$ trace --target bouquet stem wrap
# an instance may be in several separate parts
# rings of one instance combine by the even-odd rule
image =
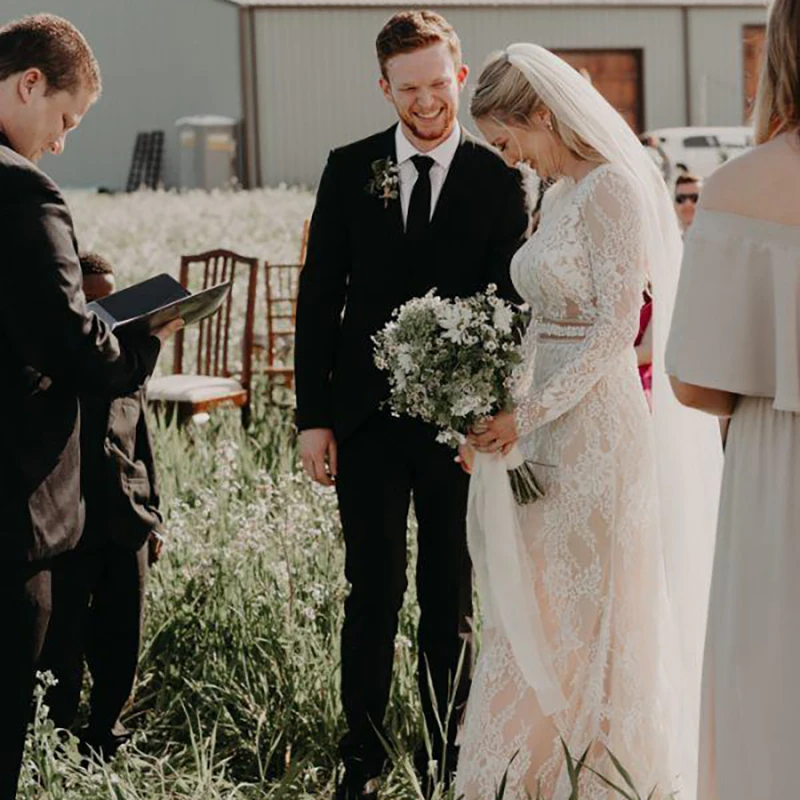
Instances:
[[[483,611],[488,625],[499,628],[506,636],[525,680],[535,692],[543,714],[551,715],[565,708],[566,703],[550,658],[533,578],[528,568],[518,516],[518,509],[508,472],[522,465],[522,456],[515,447],[505,458],[478,452],[475,457],[470,484],[467,515],[467,537],[479,591],[484,603]]]
[[[520,505],[525,505],[544,497],[544,493],[539,484],[532,470],[532,466],[526,462],[516,443],[504,458],[504,460],[508,476],[516,502]]]

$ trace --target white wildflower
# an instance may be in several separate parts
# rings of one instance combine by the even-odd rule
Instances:
[[[501,333],[506,334],[510,334],[512,330],[513,320],[513,313],[510,307],[504,304],[497,304],[494,309],[493,322],[494,328]]]

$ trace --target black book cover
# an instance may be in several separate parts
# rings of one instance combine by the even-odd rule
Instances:
[[[87,308],[107,323],[115,333],[143,332],[150,333],[174,319],[181,317],[186,325],[202,320],[217,311],[230,290],[231,282],[222,283],[193,294],[168,274],[161,274],[87,304]]]

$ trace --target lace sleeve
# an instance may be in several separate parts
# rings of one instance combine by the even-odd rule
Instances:
[[[520,435],[529,433],[538,427],[557,418],[576,405],[608,370],[615,357],[632,346],[637,334],[643,284],[645,273],[642,220],[641,212],[627,180],[616,172],[604,169],[602,174],[597,176],[583,201],[582,214],[586,232],[588,256],[595,292],[596,315],[581,344],[575,348],[575,355],[543,385],[533,387],[529,394],[518,399],[516,414],[517,427]]]

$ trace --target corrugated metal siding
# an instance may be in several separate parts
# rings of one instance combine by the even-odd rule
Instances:
[[[257,97],[259,86],[259,80],[252,81],[252,75],[259,73],[257,45],[255,48],[255,36],[253,15],[248,9],[242,9],[238,21],[239,34],[238,39],[244,73],[241,79],[244,89],[242,101],[242,113],[244,120],[243,128],[245,153],[244,166],[246,173],[243,177],[243,183],[247,188],[261,185],[260,172],[260,149],[257,143],[259,135],[257,123]]]
[[[79,187],[104,185],[113,188],[124,187],[137,130],[164,129],[166,136],[165,168],[168,182],[177,177],[177,142],[174,120],[186,115],[202,113],[220,114],[238,118],[241,113],[237,32],[237,8],[214,0],[48,0],[0,0],[0,17],[3,21],[46,9],[71,20],[83,31],[99,59],[104,80],[104,93],[99,103],[87,114],[80,130],[69,135],[64,155],[45,158],[41,165],[63,185]]]
[[[573,7],[583,6],[602,7],[764,7],[760,0],[439,0],[438,6],[464,6],[474,8],[504,6],[530,7],[551,6],[560,7],[564,6]],[[394,7],[392,0],[224,0],[237,6],[253,8],[302,7],[335,8],[360,7]],[[408,7],[426,7],[424,3],[409,3]]]
[[[724,10],[694,9],[689,12],[690,26],[690,54],[692,89],[692,125],[743,125],[744,70],[743,47],[743,29],[746,24],[766,23],[766,9],[743,10]]]
[[[330,9],[312,8],[306,9],[260,9],[255,12],[259,55],[259,96],[263,178],[268,185],[283,181],[316,185],[328,151],[335,146],[363,137],[390,125],[396,118],[377,87],[378,76],[373,39],[395,8]],[[534,41],[550,48],[643,48],[644,56],[645,126],[652,128],[684,123],[684,98],[681,14],[680,9],[639,9],[553,8],[491,8],[449,8],[445,15],[460,33],[466,61],[472,66],[471,87],[485,58],[492,51],[514,41]],[[467,110],[470,86],[463,97],[461,119],[471,128]]]

